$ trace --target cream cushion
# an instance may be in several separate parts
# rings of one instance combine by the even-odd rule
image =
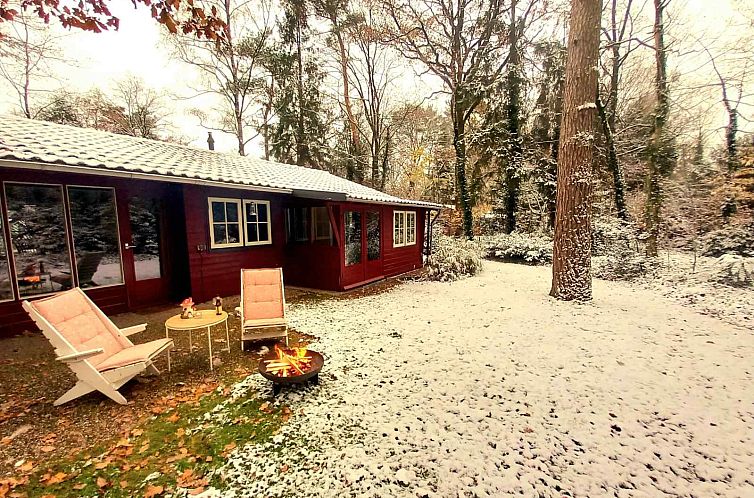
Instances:
[[[279,269],[262,269],[242,272],[244,295],[244,320],[282,319],[284,315],[283,295],[281,273]]]
[[[172,345],[172,339],[164,338],[136,345],[120,351],[109,357],[97,365],[97,369],[101,371],[147,361],[151,359]]]

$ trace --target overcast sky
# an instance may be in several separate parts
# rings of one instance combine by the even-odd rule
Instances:
[[[116,32],[87,33],[74,30],[60,42],[65,59],[71,62],[69,67],[57,66],[56,71],[61,75],[60,83],[65,87],[83,92],[97,86],[107,91],[114,81],[133,75],[143,79],[147,85],[183,97],[191,96],[189,85],[198,83],[197,76],[191,68],[170,58],[168,49],[160,42],[160,26],[152,19],[144,7],[136,10],[127,2],[111,2],[113,13],[120,18],[120,30]],[[685,19],[680,20],[684,27],[683,32],[708,32],[711,39],[726,30],[725,22],[732,16],[731,0],[674,0],[676,7],[685,4],[683,11]],[[186,100],[169,98],[170,105],[175,105],[176,114],[172,121],[176,126],[176,132],[192,140],[193,145],[206,147],[206,130],[200,127],[196,119],[186,114],[187,110],[194,107],[207,108],[211,106],[211,101],[198,99]],[[215,133],[217,150],[236,150],[235,139],[231,136]],[[0,112],[8,112],[15,104],[14,96],[4,87],[0,101]],[[408,71],[406,91],[429,93],[428,83],[418,86],[414,84],[415,79]],[[47,87],[54,88],[60,84],[52,82]],[[63,33],[63,28],[53,27]]]

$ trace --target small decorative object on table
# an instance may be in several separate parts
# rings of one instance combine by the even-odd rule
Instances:
[[[189,298],[184,299],[180,306],[182,307],[182,311],[180,316],[182,319],[186,319],[193,318],[195,314],[196,308],[194,303],[192,297],[187,297]]]
[[[219,316],[220,315],[222,314],[222,299],[219,295],[214,298],[214,300],[215,314]]]

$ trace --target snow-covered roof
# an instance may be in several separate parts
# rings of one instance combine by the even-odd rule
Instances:
[[[444,206],[434,203],[398,198],[348,180],[324,171],[249,157],[89,129],[9,116],[0,116],[0,160],[6,160],[67,166],[69,171],[93,172],[124,172],[149,175],[161,179],[191,182],[202,181],[233,186],[258,187],[262,189],[272,189],[303,197],[319,197],[362,202],[406,205],[439,209]]]

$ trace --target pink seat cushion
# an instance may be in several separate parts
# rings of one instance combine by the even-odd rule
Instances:
[[[284,311],[282,279],[280,269],[262,269],[258,270],[242,270],[242,280],[244,300],[244,320],[251,320],[283,318]]]
[[[255,327],[278,326],[287,325],[287,320],[282,318],[271,318],[268,319],[245,320],[243,326],[246,327]]]
[[[172,339],[164,338],[140,344],[122,350],[106,359],[97,365],[97,370],[102,371],[142,362],[146,362],[173,345]]]
[[[76,351],[81,352],[102,347],[104,352],[87,360],[95,367],[113,355],[130,346],[127,342],[123,341],[117,332],[112,331],[109,324],[104,321],[96,314],[92,304],[79,290],[75,288],[52,297],[37,301],[32,304],[42,316],[71,344]]]

